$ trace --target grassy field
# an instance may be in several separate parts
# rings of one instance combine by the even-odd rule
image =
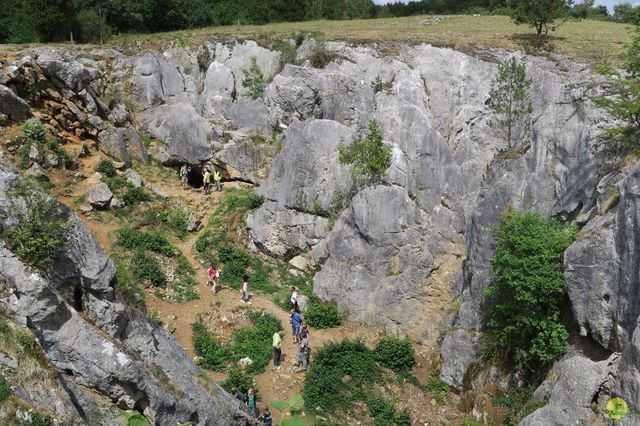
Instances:
[[[441,22],[428,25],[421,25],[429,16],[367,20],[339,21],[318,21],[272,24],[261,26],[237,26],[215,27],[166,33],[137,35],[129,34],[115,37],[111,43],[125,47],[165,47],[170,43],[194,47],[211,37],[233,36],[242,39],[253,39],[263,44],[276,40],[291,37],[301,33],[318,39],[329,40],[342,40],[355,43],[393,43],[397,42],[428,43],[438,46],[445,46],[465,51],[471,51],[478,48],[504,48],[510,50],[529,50],[533,39],[532,28],[514,25],[509,17],[502,16],[458,16],[441,16]],[[631,26],[609,22],[585,20],[581,21],[569,21],[561,24],[548,40],[545,50],[568,55],[578,61],[597,64],[606,59],[619,64],[618,54],[631,39]]]

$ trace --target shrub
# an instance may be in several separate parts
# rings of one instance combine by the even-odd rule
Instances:
[[[251,64],[249,69],[242,69],[245,76],[241,85],[247,89],[247,95],[253,99],[258,99],[262,96],[267,85],[271,82],[271,78],[265,78],[259,66],[255,57],[251,57]]]
[[[326,66],[337,58],[337,56],[335,53],[328,50],[324,42],[318,41],[314,46],[310,56],[307,58],[311,63],[314,68],[325,68]]]
[[[316,300],[312,300],[304,314],[305,322],[312,327],[319,329],[323,329],[341,326],[342,318],[337,308],[334,304],[324,303]]]
[[[534,386],[524,386],[520,387],[512,380],[510,384],[508,393],[504,395],[492,398],[491,402],[495,406],[501,406],[504,410],[505,418],[502,425],[515,426],[523,419],[537,409],[545,405],[546,401],[543,402],[533,398]]]
[[[254,394],[257,400],[257,391],[255,383],[252,375],[245,372],[238,366],[234,366],[229,372],[227,379],[220,383],[221,387],[229,392],[230,392],[234,389],[237,389],[245,395],[245,399],[250,388],[254,388]]]
[[[49,272],[56,256],[68,242],[68,232],[73,223],[64,219],[64,214],[59,204],[42,193],[22,183],[16,183],[16,188],[8,193],[11,198],[9,205],[15,220],[9,227],[3,226],[2,231],[3,237],[12,251],[31,268],[45,274]],[[9,220],[9,212],[1,212],[0,217],[6,225]]]
[[[246,368],[248,373],[259,373],[263,372],[269,363],[272,353],[272,337],[277,330],[282,329],[282,324],[275,316],[267,312],[249,311],[247,315],[253,326],[236,331],[232,345],[232,351],[234,355],[234,360],[238,360],[249,356],[254,362]]]
[[[171,219],[170,225],[176,236],[181,239],[185,238],[188,233],[187,229],[188,221],[188,216],[181,210],[176,209],[172,210],[170,219]]]
[[[166,285],[166,277],[157,260],[142,250],[138,250],[134,252],[131,261],[131,269],[134,278],[138,280],[149,280],[154,286],[163,287]]]
[[[236,285],[242,282],[242,277],[246,272],[249,265],[249,256],[246,251],[236,248],[230,244],[224,243],[218,247],[218,256],[219,260],[223,265],[222,279],[226,282],[232,285]]]
[[[307,372],[304,383],[303,394],[305,401],[312,401],[312,410],[318,409],[322,412],[329,412],[351,408],[356,401],[367,399],[373,384],[380,381],[381,373],[372,353],[360,340],[345,340],[338,342],[331,342],[322,347],[314,357],[314,361]]]
[[[136,250],[138,249],[147,250],[170,257],[174,255],[176,251],[172,244],[169,241],[161,232],[155,231],[148,231],[150,232],[141,231],[131,228],[125,228],[118,231],[116,243],[125,248],[131,250]]]
[[[46,132],[44,127],[40,120],[36,118],[31,118],[22,123],[21,130],[24,136],[30,141],[41,143],[45,143],[45,138]]]
[[[216,371],[222,371],[225,367],[225,365],[230,356],[230,352],[228,347],[224,347],[218,344],[213,336],[209,333],[204,324],[200,321],[192,324],[192,339],[195,353],[201,360],[197,363],[201,366]]]
[[[171,287],[174,292],[175,301],[178,303],[185,303],[190,301],[197,300],[200,298],[198,291],[196,289],[198,284],[193,277],[189,276],[183,276],[176,282],[172,283]],[[177,274],[177,268],[176,271]]]
[[[116,176],[107,180],[107,184],[110,190],[113,192],[125,187],[130,188],[134,187],[128,181],[126,176]]]
[[[96,171],[110,178],[116,175],[116,170],[115,166],[113,162],[107,159],[103,160],[102,159],[96,168]]]
[[[53,420],[50,416],[46,415],[42,415],[36,412],[32,412],[34,413],[31,413],[31,418],[29,423],[26,424],[29,426],[52,426],[53,424]]]
[[[394,337],[388,337],[380,340],[374,352],[376,360],[382,365],[391,369],[396,372],[407,371],[412,369],[415,364],[415,352],[413,347],[408,339],[401,339]]]
[[[123,201],[128,205],[135,205],[144,202],[150,201],[151,199],[150,195],[141,188],[129,187],[123,196]]]
[[[218,217],[234,213],[243,213],[257,208],[261,206],[265,198],[257,194],[253,190],[241,189],[234,189],[224,193],[224,198],[214,212],[213,216]]]
[[[365,138],[357,141],[351,146],[340,145],[339,150],[339,161],[344,164],[353,164],[353,169],[357,176],[373,184],[377,183],[381,180],[390,164],[392,153],[391,148],[384,145],[377,121],[373,120],[369,120],[368,130],[365,134]]]
[[[567,290],[563,272],[563,253],[572,242],[578,230],[574,225],[565,225],[552,218],[546,219],[534,212],[519,212],[513,209],[503,215],[496,230],[498,239],[495,254],[492,260],[492,282],[484,294],[491,299],[486,319],[485,352],[499,357],[521,369],[531,372],[564,354],[569,334],[560,320],[561,306]]]
[[[445,405],[447,401],[446,402],[446,397],[449,391],[449,386],[445,383],[437,379],[437,375],[432,371],[429,376],[426,386],[423,386],[425,390],[432,393],[433,398],[438,405]]]
[[[8,399],[11,393],[10,385],[2,375],[0,375],[0,404],[6,400],[7,399]]]
[[[369,409],[371,416],[374,417],[374,426],[385,426],[389,425],[406,426],[412,425],[411,424],[409,413],[406,409],[398,413],[394,405],[386,401],[380,397],[372,397],[366,402]]]

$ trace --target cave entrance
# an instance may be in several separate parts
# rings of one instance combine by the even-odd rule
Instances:
[[[203,169],[201,166],[197,166],[191,165],[191,170],[188,175],[188,185],[194,188],[201,188],[203,185]]]

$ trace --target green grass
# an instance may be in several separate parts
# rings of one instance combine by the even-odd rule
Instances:
[[[232,36],[242,39],[253,39],[264,45],[272,45],[274,41],[292,37],[300,33],[306,33],[317,39],[328,40],[342,40],[354,43],[388,42],[389,54],[394,52],[393,42],[428,43],[437,46],[446,46],[461,50],[471,50],[478,47],[517,50],[528,49],[535,37],[531,28],[514,25],[510,18],[505,16],[477,16],[458,15],[454,16],[443,16],[444,20],[436,25],[419,25],[427,16],[345,21],[314,21],[277,23],[260,26],[248,25],[206,28],[173,32],[140,35],[127,34],[114,37],[111,43],[122,46],[134,47],[139,41],[143,48],[159,47],[172,40],[183,39],[190,47],[196,47],[212,36],[224,39]],[[564,22],[551,35],[548,47],[554,51],[591,64],[597,64],[606,59],[619,64],[618,56],[624,45],[630,41],[629,25],[594,20]]]

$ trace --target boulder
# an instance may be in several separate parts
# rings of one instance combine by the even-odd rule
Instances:
[[[52,49],[41,49],[36,58],[36,62],[46,77],[49,77],[56,86],[60,88],[65,87],[75,92],[83,91],[90,81],[99,77],[99,72],[96,70],[91,70],[87,68],[81,63],[70,56],[72,55],[64,55],[60,52]]]
[[[219,165],[222,170],[223,175],[226,179],[239,180],[255,184],[260,184],[266,178],[275,150],[275,146],[266,142],[262,143],[259,139],[252,140],[250,136],[244,133],[238,132],[233,133],[238,136],[238,140],[224,144],[220,150],[215,154],[214,159],[215,163]]]
[[[193,212],[189,212],[188,220],[187,225],[187,231],[190,232],[195,232],[202,228],[203,224]]]
[[[87,201],[91,204],[90,205],[96,208],[104,208],[108,207],[113,195],[106,183],[101,182],[90,187],[86,194]]]
[[[124,163],[127,167],[131,166],[133,157],[141,160],[144,164],[148,163],[149,157],[146,149],[133,127],[129,126],[124,128],[109,128],[99,133],[98,138],[100,142],[100,146],[101,150],[111,157]]]
[[[184,83],[182,77],[175,64],[169,59],[160,53],[148,51],[132,60],[133,70],[133,74],[131,82],[131,90],[132,100],[137,112],[158,106],[165,103],[174,101],[176,97],[184,92]]]
[[[292,258],[288,263],[292,266],[302,271],[304,271],[308,270],[311,266],[309,260],[305,257],[300,255]]]
[[[224,64],[232,73],[234,77],[235,87],[235,92],[238,96],[246,94],[247,89],[242,86],[242,82],[246,77],[244,70],[248,70],[251,66],[252,62],[252,58],[254,58],[264,77],[267,78],[274,76],[280,69],[280,52],[275,51],[271,51],[258,45],[255,41],[249,40],[242,43],[234,45],[226,56],[221,50],[225,48],[220,44],[216,46],[217,54],[215,60]]]
[[[114,196],[111,200],[109,204],[109,208],[113,210],[123,208],[125,205],[125,203],[118,198]]]
[[[4,114],[11,120],[17,122],[21,122],[31,116],[29,105],[25,101],[20,98],[10,89],[4,85],[0,85],[0,113]]]
[[[124,173],[124,175],[127,179],[128,182],[132,184],[135,188],[139,188],[143,186],[143,181],[139,174],[134,170],[132,169],[126,169]]]
[[[111,110],[110,115],[109,113],[108,118],[115,126],[123,126],[128,122],[129,118],[129,114],[126,106],[121,103],[116,103]]]
[[[49,178],[46,170],[36,162],[35,162],[27,169],[26,174],[27,176],[37,180],[47,181]]]
[[[299,312],[304,312],[307,310],[309,303],[309,299],[307,296],[303,295],[299,295],[297,300]]]

